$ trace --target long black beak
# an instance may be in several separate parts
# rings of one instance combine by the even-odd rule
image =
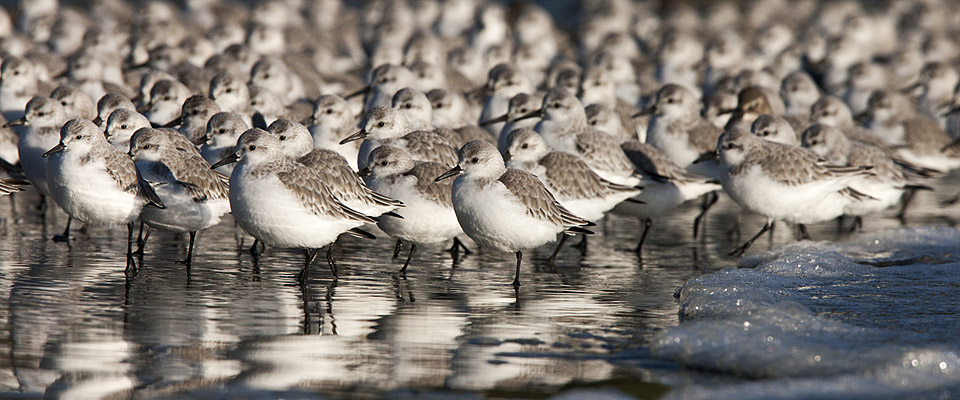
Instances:
[[[481,127],[497,123],[505,122],[509,119],[507,114],[502,114],[504,115],[487,120],[479,122],[479,126],[481,126]]]
[[[439,176],[435,179],[435,182],[438,182],[448,178],[456,176],[460,174],[462,170],[460,166],[458,165],[453,168],[447,171]]]
[[[371,86],[367,85],[362,88],[348,94],[343,97],[348,100],[359,95],[365,94],[369,92],[371,90]]]
[[[20,118],[19,118],[6,124],[8,127],[15,126],[19,126],[28,125],[28,123],[25,116]]]
[[[912,93],[914,91],[923,86],[923,82],[919,81],[911,84],[901,89],[900,92],[906,94]]]
[[[62,143],[58,143],[58,144],[46,152],[41,157],[46,158],[51,155],[57,153],[64,151],[67,147]]]
[[[211,165],[210,169],[215,169],[222,166],[236,162],[239,160],[239,155],[233,153]]]
[[[950,149],[960,144],[960,138],[955,138],[957,139],[954,139],[949,143],[941,148],[941,152],[945,152]]]
[[[197,146],[199,146],[203,145],[207,143],[209,139],[206,135],[204,135],[195,139],[192,143]]]
[[[538,118],[542,116],[543,114],[543,109],[538,109],[526,114],[520,116],[514,119],[513,121],[518,121],[526,119],[534,118]]]
[[[161,126],[161,127],[166,128],[172,128],[176,126],[181,125],[183,120],[183,116],[179,117],[178,117],[171,121]]]
[[[361,130],[345,138],[338,143],[341,144],[345,144],[356,140],[360,140],[365,138],[368,134],[365,130],[361,129]]]
[[[511,160],[512,156],[510,152],[505,152],[502,156],[504,162],[508,162]]]
[[[654,104],[638,112],[631,116],[631,118],[635,118],[648,115],[654,114],[658,112],[659,111],[658,106]]]
[[[711,151],[713,152],[709,152],[701,154],[698,158],[693,161],[693,164],[695,164],[708,161],[715,160],[717,159],[719,155],[716,151]]]
[[[361,177],[366,177],[370,175],[371,173],[371,171],[369,167],[364,167],[357,172],[357,175]]]
[[[92,121],[95,125],[99,126],[101,125],[103,121],[101,117],[99,115],[92,120]]]

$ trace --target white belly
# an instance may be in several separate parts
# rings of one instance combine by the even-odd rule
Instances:
[[[732,198],[743,207],[751,211],[776,220],[782,220],[793,223],[815,223],[835,218],[843,214],[847,200],[838,192],[846,186],[842,179],[823,180],[795,186],[788,186],[772,180],[761,174],[760,166],[755,166],[735,178],[725,173],[722,181],[723,187]]]
[[[158,185],[155,190],[167,209],[161,209],[150,207],[145,207],[141,215],[141,219],[150,226],[157,228],[175,232],[196,232],[218,224],[222,215],[229,211],[229,199],[210,200],[203,202],[195,202],[192,197],[177,184]]]
[[[92,162],[82,166],[78,163],[71,162],[63,153],[57,153],[48,158],[47,178],[51,196],[58,205],[70,216],[85,223],[112,225],[132,222],[138,217],[144,204],[134,193],[121,190],[114,179],[104,170],[103,163]]]
[[[382,180],[370,180],[371,188],[385,195],[403,201],[405,206],[394,211],[404,217],[402,219],[389,216],[381,217],[378,227],[391,236],[405,241],[424,244],[445,241],[463,232],[453,208],[424,198],[414,187],[416,178],[409,177],[390,185]]]
[[[358,222],[326,216],[319,216],[309,212],[291,192],[274,176],[258,179],[252,178],[244,173],[240,165],[234,169],[230,190],[230,204],[234,218],[246,232],[272,246],[295,248],[321,248],[333,242],[339,234],[363,224]]]
[[[494,182],[481,189],[471,180],[459,176],[453,186],[453,199],[455,212],[463,230],[469,237],[482,246],[510,252],[535,248],[546,243],[556,240],[557,234],[562,231],[563,227],[550,222],[537,219],[527,215],[524,208],[508,189],[498,182]]]

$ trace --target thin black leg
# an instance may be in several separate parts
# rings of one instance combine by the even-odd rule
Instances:
[[[581,234],[581,240],[577,244],[572,247],[574,247],[580,250],[581,254],[583,257],[586,253],[587,248],[588,244],[588,235],[583,234],[582,236]]]
[[[648,234],[650,228],[652,224],[652,220],[648,217],[644,219],[644,229],[641,235],[638,245],[635,249],[635,252],[639,254],[642,252],[642,248]]]
[[[405,262],[403,266],[399,272],[400,274],[405,276],[407,268],[412,258],[415,253],[417,248],[415,243],[411,243],[409,252]]]
[[[762,227],[763,228],[741,246],[729,252],[728,255],[732,257],[737,257],[743,255],[746,250],[751,246],[753,242],[773,227],[774,223],[773,221],[769,221]]]
[[[330,269],[332,274],[336,279],[338,276],[338,270],[335,259],[332,252],[337,241],[335,241],[329,245],[326,254],[326,258]]]
[[[399,254],[402,250],[402,241],[398,238],[396,241],[392,259],[394,261],[398,258]]]
[[[255,240],[251,247],[249,248],[249,252],[254,258],[258,257],[261,253],[260,249],[259,248],[260,243],[259,239],[255,238]]]
[[[146,226],[146,229],[144,229],[145,225],[141,220],[140,224],[137,242],[137,250],[133,254],[138,256],[142,256],[144,254],[146,242],[147,242],[153,229],[149,226]]]
[[[188,247],[187,257],[185,263],[188,268],[192,265],[192,259],[195,242],[196,237],[198,232],[189,232],[189,236]]]
[[[62,234],[56,235],[53,236],[53,242],[68,242],[70,239],[70,230],[72,221],[72,217],[68,216],[68,220],[65,228]]]
[[[563,245],[568,239],[568,235],[564,234],[561,234],[561,237],[557,245],[548,260],[551,266],[555,265],[556,258],[560,251]]]
[[[127,251],[126,258],[127,262],[126,265],[126,270],[129,270],[133,265],[135,269],[135,266],[133,256],[133,251],[132,247],[133,237],[134,223],[130,221],[127,225],[128,230],[127,245]]]
[[[799,230],[801,235],[801,239],[804,240],[810,240],[811,238],[807,229],[805,225],[803,224],[797,224]]]
[[[518,288],[521,286],[519,278],[520,273],[520,269],[522,257],[522,252],[520,251],[516,251],[516,256],[517,260],[515,278],[513,282],[513,287]]]
[[[905,223],[905,214],[917,191],[917,189],[913,188],[907,188],[902,198],[902,202],[901,207],[897,215],[897,219],[901,221],[902,224]]]
[[[297,277],[298,283],[302,286],[308,282],[309,278],[309,268],[318,254],[319,249],[305,249],[305,263],[302,270],[298,273]]]
[[[694,221],[693,230],[693,237],[697,238],[699,230],[699,227],[708,210],[717,202],[719,197],[716,192],[710,192],[705,196],[702,204],[700,213],[697,216]]]

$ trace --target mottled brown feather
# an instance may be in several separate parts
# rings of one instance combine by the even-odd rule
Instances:
[[[535,176],[525,171],[509,169],[497,179],[512,193],[526,210],[527,215],[540,220],[548,221],[557,225],[570,226],[590,225],[590,222],[574,215],[559,204],[555,198]]]

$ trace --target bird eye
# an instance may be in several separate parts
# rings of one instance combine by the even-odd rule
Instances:
[[[283,141],[287,139],[288,138],[284,135],[280,135],[279,138],[279,140]]]
[[[65,107],[69,105],[68,104],[66,101],[61,101],[61,105]]]
[[[232,93],[232,89],[231,88],[227,88],[225,91],[225,93]]]
[[[412,108],[412,104],[408,104],[410,103],[404,105],[406,106],[403,106],[407,109],[411,109]]]
[[[475,158],[472,158],[471,162],[475,164],[479,162],[479,159],[477,157],[473,157]]]
[[[527,109],[525,108],[520,108],[518,113],[525,114],[527,113]]]
[[[382,122],[380,122],[376,125],[379,127],[384,127],[385,125],[385,123],[381,121]]]
[[[252,151],[256,149],[258,147],[255,145],[249,145],[248,148],[248,150]]]
[[[326,114],[332,114],[333,112],[333,110],[331,109],[327,109],[326,112]]]
[[[148,144],[144,144],[146,145],[143,145],[143,149],[145,149],[145,150],[150,148],[152,146]]]
[[[442,103],[436,103],[432,106],[436,109],[442,108]]]
[[[382,166],[386,166],[388,164],[387,161],[383,161],[379,164]]]
[[[218,131],[218,133],[222,134],[225,133],[225,129],[224,128],[220,128]]]
[[[525,143],[524,144],[523,143],[521,147],[522,149],[526,149],[530,146],[526,143]]]
[[[124,124],[125,125],[121,125],[120,128],[126,130],[124,129],[128,129],[128,126]]]
[[[18,71],[13,71],[13,75],[18,75],[21,73]]]
[[[193,115],[197,115],[199,114],[199,110],[194,110],[189,114]]]
[[[82,139],[82,135],[77,135],[76,134],[75,139],[78,140]]]
[[[561,108],[561,103],[557,102],[553,103],[553,108]]]
[[[665,101],[669,104],[673,104],[674,103],[674,99],[670,98],[669,98]]]

